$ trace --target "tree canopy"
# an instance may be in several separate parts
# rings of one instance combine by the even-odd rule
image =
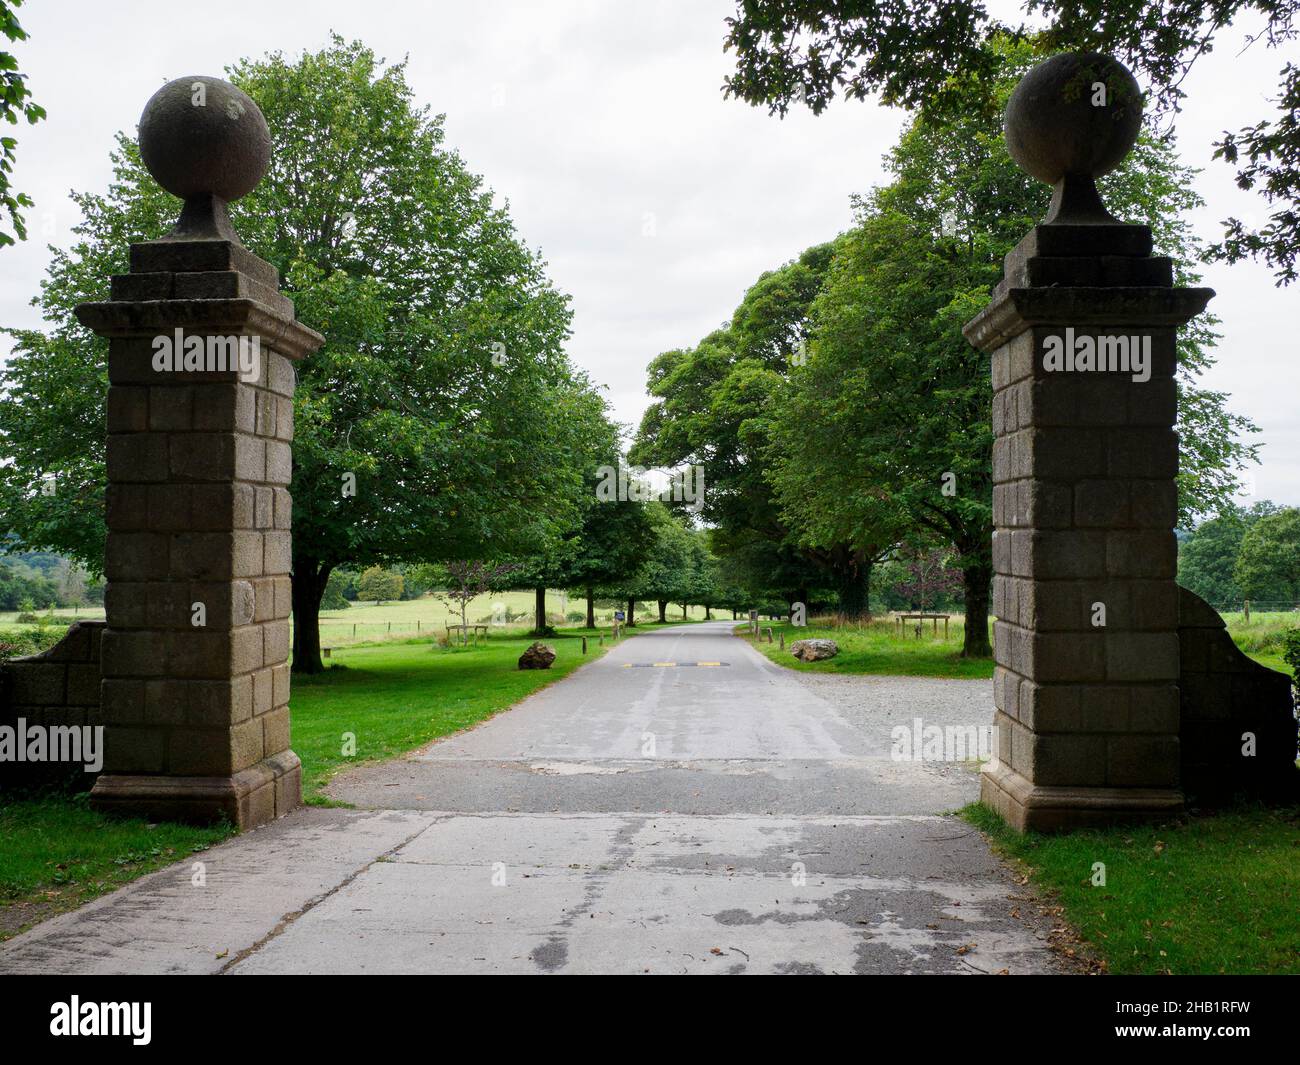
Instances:
[[[325,48],[289,60],[279,53],[234,64],[227,75],[263,109],[274,140],[270,170],[256,190],[232,206],[232,218],[247,247],[276,266],[301,319],[326,335],[325,347],[299,365],[294,462],[294,665],[299,671],[321,668],[316,613],[332,568],[534,551],[570,526],[585,471],[569,463],[572,423],[589,405],[590,386],[571,366],[564,351],[571,316],[567,300],[548,281],[541,258],[519,239],[506,212],[444,141],[442,119],[415,105],[402,63],[387,66],[362,44],[334,37]],[[48,328],[14,332],[17,348],[0,381],[0,507],[3,529],[23,543],[60,550],[96,570],[103,564],[106,343],[78,324],[71,311],[78,302],[107,299],[110,274],[126,272],[129,242],[160,237],[181,208],[144,171],[134,139],[121,133],[112,156],[114,179],[106,192],[74,195],[83,215],[72,247],[57,251],[36,301]],[[38,487],[52,476],[57,490],[43,494]]]
[[[1185,98],[1184,81],[1197,61],[1227,39],[1251,49],[1250,62],[1268,61],[1261,53],[1295,40],[1296,0],[1216,0],[1206,3],[1153,0],[1022,0],[1023,21],[997,19],[982,0],[960,0],[954,3],[879,3],[872,0],[739,0],[736,17],[728,19],[727,48],[736,54],[736,68],[725,80],[725,92],[783,115],[798,102],[819,113],[839,94],[859,100],[877,92],[886,105],[906,107],[942,122],[967,105],[971,86],[992,86],[1000,75],[999,47],[1006,41],[1030,43],[1038,56],[1078,49],[1106,52],[1123,61],[1148,88],[1157,122],[1172,129]],[[1253,115],[1243,115],[1246,124],[1215,142],[1215,155],[1235,167],[1238,186],[1258,191],[1270,211],[1265,222],[1257,227],[1234,217],[1226,220],[1223,240],[1206,252],[1229,262],[1255,255],[1274,269],[1280,285],[1294,281],[1300,244],[1300,122],[1300,64],[1280,63],[1277,95]],[[1238,16],[1263,18],[1263,28],[1251,36],[1231,29]]]
[[[780,572],[784,561],[871,566],[905,541],[955,550],[954,564],[965,576],[966,654],[988,654],[987,612],[991,562],[991,383],[986,355],[965,341],[960,327],[985,306],[1002,272],[1004,256],[1046,211],[1050,191],[1018,170],[1005,150],[999,113],[1019,76],[1036,60],[1030,44],[1002,40],[990,53],[990,80],[947,89],[966,106],[914,118],[887,159],[889,182],[855,201],[856,223],[848,232],[758,279],[729,323],[692,348],[667,352],[651,363],[649,389],[657,398],[643,421],[634,453],[661,462],[697,461],[705,464],[710,488],[703,514],[718,525],[714,539],[729,572]],[[1181,333],[1179,355],[1180,515],[1184,525],[1230,504],[1241,468],[1254,459],[1251,422],[1228,411],[1225,395],[1200,388],[1198,378],[1212,363],[1215,319],[1204,315]],[[1123,166],[1103,182],[1107,203],[1119,216],[1151,224],[1158,252],[1173,257],[1179,284],[1195,284],[1199,248],[1185,218],[1200,203],[1170,144],[1148,131]]]
[[[31,125],[46,117],[44,109],[33,101],[24,75],[19,70],[16,57],[7,50],[0,50],[0,118],[10,125],[16,125],[21,118]],[[16,158],[17,138],[3,135],[0,139],[0,209],[8,218],[8,226],[14,233],[8,233],[0,221],[0,246],[15,244],[15,238],[26,239],[26,231],[22,210],[35,205],[30,197],[11,188],[11,178]],[[0,0],[0,33],[9,41],[24,41],[29,37],[18,21],[16,12],[23,0]]]

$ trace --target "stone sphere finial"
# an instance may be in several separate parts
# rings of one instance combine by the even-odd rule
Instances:
[[[1005,111],[1004,126],[1009,154],[1025,172],[1055,187],[1052,205],[1046,223],[1113,224],[1117,221],[1106,211],[1096,188],[1095,179],[1115,169],[1135,145],[1141,125],[1143,109],[1142,91],[1128,69],[1112,57],[1093,52],[1077,52],[1055,55],[1031,69],[1013,90]]]
[[[186,201],[178,226],[166,239],[238,239],[230,225],[224,205],[249,193],[264,176],[270,161],[271,140],[267,122],[255,102],[242,91],[222,79],[194,75],[169,81],[148,100],[139,123],[139,144],[143,162],[162,188]]]

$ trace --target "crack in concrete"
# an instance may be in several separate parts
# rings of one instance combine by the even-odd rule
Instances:
[[[296,921],[352,883],[376,864],[389,858],[446,818],[441,816],[434,818],[413,833],[373,859],[363,864],[329,890],[311,898],[296,910],[283,915],[272,930],[252,944],[242,950],[219,969],[216,975],[227,975],[231,969],[256,953],[280,935]]]

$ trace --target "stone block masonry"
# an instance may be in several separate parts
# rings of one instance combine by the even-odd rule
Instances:
[[[1128,70],[1106,56],[1066,53],[1031,69],[1008,100],[1005,125],[1009,151],[1023,170],[1055,187],[1049,214],[1006,257],[1004,274],[988,307],[964,328],[967,340],[990,355],[993,393],[994,694],[1000,753],[982,775],[982,798],[1018,830],[1055,830],[1176,813],[1183,807],[1178,706],[1180,666],[1176,572],[1176,329],[1205,309],[1211,290],[1174,288],[1171,260],[1154,255],[1150,227],[1123,224],[1106,212],[1094,180],[1118,165],[1137,139],[1142,97]],[[1101,70],[1121,91],[1096,104],[1077,92],[1079,76]]]
[[[1006,275],[987,310],[966,327],[966,336],[991,355],[994,392],[994,519],[995,707],[1004,749],[984,775],[983,798],[1020,830],[1065,828],[1131,817],[1159,816],[1182,809],[1178,707],[1179,653],[1175,525],[1178,442],[1173,428],[1176,326],[1203,309],[1211,292],[1173,288],[1169,260],[1151,256],[1151,232],[1143,226],[1072,226],[1038,225],[1007,258]],[[1065,370],[1054,356],[1064,346],[1102,349],[1112,336],[1139,337],[1150,358],[1139,375],[1131,365]],[[1051,278],[1050,288],[1031,285],[1037,278]]]
[[[324,338],[296,321],[292,303],[280,293],[277,271],[241,245],[225,206],[255,188],[269,164],[270,136],[260,109],[243,92],[216,78],[182,78],[164,85],[147,104],[139,126],[141,155],[160,185],[186,201],[176,227],[162,239],[131,245],[129,273],[112,279],[111,300],[77,307],[79,320],[109,340],[107,469],[106,628],[102,637],[101,714],[105,724],[105,766],[90,795],[94,807],[159,818],[211,820],[224,817],[245,828],[279,817],[301,801],[301,767],[289,744],[289,646],[294,362],[317,350]]]
[[[100,701],[101,665],[101,640],[105,624],[98,621],[81,621],[73,624],[62,640],[41,654],[0,662],[0,729],[41,728],[93,728],[103,724]],[[83,791],[92,786],[96,777],[81,764],[55,761],[31,761],[14,758],[0,761],[0,788],[31,788],[52,785]]]
[[[106,586],[107,624],[102,649],[105,768],[91,795],[95,807],[156,816],[207,820],[224,816],[245,828],[283,814],[300,800],[300,766],[289,746],[290,482],[294,361],[315,349],[322,338],[294,321],[292,304],[278,293],[274,269],[233,242],[219,240],[162,241],[132,246],[132,274],[114,279],[112,292],[131,297],[78,308],[79,319],[109,339]],[[159,368],[155,340],[179,330],[185,338],[255,338],[256,371]]]
[[[82,321],[109,339],[108,452],[107,630],[103,637],[103,713],[107,732],[104,772],[91,795],[93,805],[162,817],[229,818],[245,828],[285,813],[300,800],[299,761],[289,748],[290,483],[294,361],[316,348],[321,338],[293,320],[290,301],[278,295],[274,269],[234,243],[219,241],[139,243],[131,251],[132,274],[113,279],[113,292],[132,296],[77,308]],[[155,339],[178,328],[187,337],[254,337],[261,354],[255,373],[156,368]]]

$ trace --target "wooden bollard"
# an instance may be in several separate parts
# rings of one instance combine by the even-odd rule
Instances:
[[[582,640],[582,654],[586,655],[588,651],[587,644],[587,637],[583,635]]]
[[[604,639],[603,632],[599,637],[599,646],[603,647]]]
[[[779,635],[779,646],[781,650],[785,650],[784,637],[784,632]]]
[[[323,657],[330,658],[332,649],[333,648],[327,647],[322,648]]]

